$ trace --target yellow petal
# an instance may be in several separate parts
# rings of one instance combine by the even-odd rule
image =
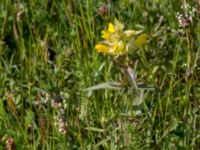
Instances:
[[[108,30],[110,33],[114,33],[115,31],[114,25],[111,23],[110,22],[108,26]]]
[[[108,29],[102,31],[102,38],[106,39],[104,40],[109,40],[111,36],[111,34],[115,32],[115,29],[113,24],[111,22],[110,24],[109,22]]]
[[[146,34],[140,34],[142,35],[138,36],[134,43],[135,46],[138,47],[139,47],[147,43],[147,41],[148,35]]]
[[[113,49],[113,53],[116,55],[120,55],[124,54],[125,50],[125,46],[123,42],[121,41],[120,41],[114,45],[112,51]]]
[[[103,30],[102,33],[102,38],[106,40],[108,40],[110,37],[111,33],[107,30]]]
[[[108,52],[110,48],[109,46],[102,44],[98,44],[95,46],[95,50],[96,49],[98,53],[108,53]]]

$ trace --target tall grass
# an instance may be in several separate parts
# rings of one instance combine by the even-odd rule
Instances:
[[[180,27],[176,16],[177,12],[181,12],[181,5],[185,2],[172,0],[138,1],[131,0],[117,1],[65,0],[57,2],[51,0],[19,1],[1,0],[0,5],[0,102],[0,149],[8,148],[13,146],[17,149],[134,149],[200,149],[200,116],[199,112],[200,100],[200,67],[200,33],[199,6],[191,1],[185,1],[190,5],[197,8],[193,23],[184,28]],[[101,39],[101,31],[109,22],[113,22],[115,18],[124,23],[126,29],[142,30],[149,35],[149,44],[132,52],[130,57],[131,65],[137,75],[137,83],[151,88],[139,88],[139,97],[133,88],[128,86],[119,90],[112,90],[104,89],[86,92],[85,89],[105,82],[126,80],[121,70],[114,62],[112,57],[99,54],[94,50],[94,46]],[[138,99],[142,101],[140,116],[136,114],[135,105]],[[184,31],[179,32],[180,28]]]

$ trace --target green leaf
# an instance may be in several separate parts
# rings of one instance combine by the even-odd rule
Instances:
[[[108,89],[115,90],[119,90],[123,87],[121,83],[119,82],[105,82],[107,83],[103,83],[87,88],[82,91],[92,91],[102,89]]]
[[[137,92],[138,88],[136,80],[136,74],[133,69],[129,66],[128,65],[125,69],[125,70],[127,73],[131,84],[133,88],[134,88]]]
[[[87,127],[84,129],[97,132],[104,132],[104,130],[99,128],[93,127]]]

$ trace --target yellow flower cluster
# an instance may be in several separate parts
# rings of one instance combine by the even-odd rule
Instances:
[[[142,34],[139,36],[134,40],[133,36],[137,34],[137,31],[133,30],[127,30],[123,31],[124,29],[124,25],[118,21],[116,19],[114,23],[115,24],[110,23],[108,24],[108,28],[102,31],[102,37],[104,40],[98,43],[95,47],[96,51],[100,53],[109,54],[113,55],[117,57],[124,54],[128,52],[130,47],[133,45],[136,47],[138,47],[146,43],[147,43],[147,37],[149,37],[145,34]]]

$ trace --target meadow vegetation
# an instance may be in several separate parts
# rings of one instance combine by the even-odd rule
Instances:
[[[200,15],[200,4],[198,0],[154,0],[150,1],[142,0],[62,0],[58,1],[50,0],[36,0],[32,1],[20,0],[0,0],[0,149],[12,150],[17,149],[78,149],[105,149],[112,150],[125,149],[129,150],[152,149],[168,149],[193,150],[200,149]],[[125,30],[134,30],[138,32],[133,42],[142,34],[149,38],[140,46],[134,46],[126,56],[121,56],[122,52],[112,55],[103,49],[95,50],[96,46],[102,39],[102,30],[106,31],[116,19],[123,24]]]

